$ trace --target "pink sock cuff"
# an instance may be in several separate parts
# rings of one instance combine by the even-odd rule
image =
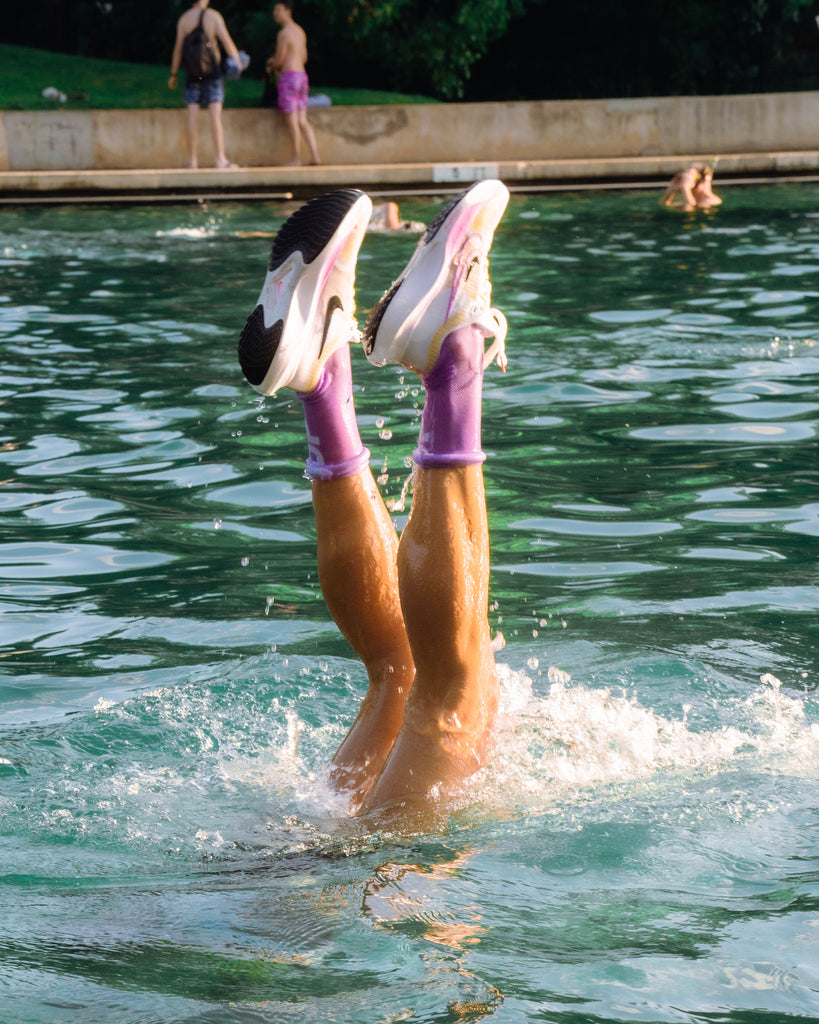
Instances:
[[[321,462],[311,453],[305,464],[305,474],[310,479],[325,480],[342,478],[355,475],[369,464],[370,452],[367,448],[363,448],[360,452],[349,458],[339,462],[328,464]]]
[[[423,468],[447,467],[482,464],[486,459],[486,454],[482,451],[455,452],[441,453],[430,452],[418,447],[414,452],[412,458],[416,465]]]

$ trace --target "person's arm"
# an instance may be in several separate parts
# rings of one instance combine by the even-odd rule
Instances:
[[[664,206],[670,206],[673,204],[673,200],[678,191],[673,181],[667,188],[660,201],[660,204]]]
[[[180,24],[178,24],[175,42],[172,54],[169,79],[168,84],[170,89],[175,89],[177,84],[177,74],[181,63],[182,49],[182,45],[184,37]]]
[[[698,178],[698,171],[694,168],[689,168],[683,175],[680,189],[683,199],[683,209],[687,212],[696,208],[697,202],[693,194],[693,188]]]
[[[277,42],[276,49],[271,59],[274,69],[279,70],[284,66],[289,55],[290,46],[288,37],[284,31],[280,31],[277,37]]]
[[[241,61],[238,49],[230,36],[223,18],[217,11],[211,11],[217,20],[216,29],[216,37],[222,45],[228,56],[232,58],[237,64],[241,65]]]
[[[682,178],[681,171],[673,176],[660,202],[664,206],[670,207],[674,205],[675,197],[682,192],[681,184]]]

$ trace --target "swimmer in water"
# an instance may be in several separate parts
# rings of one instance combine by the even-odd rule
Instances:
[[[498,703],[498,686],[488,620],[489,542],[482,467],[481,410],[483,371],[494,359],[505,369],[506,318],[490,306],[488,252],[509,195],[501,181],[479,182],[451,202],[428,226],[405,270],[370,313],[361,336],[366,356],[374,365],[400,364],[418,374],[425,390],[409,520],[399,539],[369,467],[369,453],[360,439],[353,402],[350,343],[360,338],[354,314],[354,264],[371,215],[372,201],[362,192],[350,188],[314,199],[291,216],[276,235],[261,296],[239,337],[239,360],[246,378],[259,393],[272,394],[284,387],[295,390],[304,408],[321,590],[335,622],[365,665],[370,684],[355,721],[334,757],[330,773],[336,786],[350,795],[353,813],[434,813],[440,796],[479,769],[485,760]]]
[[[367,227],[367,232],[392,234],[397,233],[420,234],[426,229],[423,223],[401,219],[399,208],[397,203],[393,201],[388,201],[372,207],[370,218]],[[257,231],[236,231],[235,236],[243,238],[273,237],[275,232]]]
[[[421,223],[401,219],[398,204],[392,200],[375,205],[372,210],[367,230],[371,232],[397,233],[401,232],[412,233],[422,233],[426,226]]]
[[[716,157],[709,164],[701,163],[693,164],[673,177],[661,200],[662,205],[671,207],[677,205],[676,198],[681,197],[681,207],[684,212],[696,209],[705,209],[721,204],[723,200],[713,192],[712,186],[713,174],[716,163]]]

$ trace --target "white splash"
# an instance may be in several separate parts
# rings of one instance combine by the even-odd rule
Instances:
[[[189,238],[187,239],[198,240],[214,236],[218,233],[215,225],[206,225],[208,226],[193,227],[187,228],[183,227],[179,227],[167,230],[158,230],[154,233],[156,237]]]
[[[780,681],[770,674],[762,675],[760,688],[728,710],[736,723],[705,731],[693,731],[687,722],[688,707],[682,706],[679,717],[666,717],[642,706],[637,698],[626,693],[574,684],[566,673],[553,667],[549,671],[550,691],[544,696],[535,696],[531,678],[500,664],[501,712],[490,765],[473,780],[471,801],[479,800],[493,806],[539,811],[567,799],[567,789],[575,791],[651,779],[671,770],[678,773],[714,773],[744,763],[800,774],[819,770],[819,725],[808,722],[804,700],[782,694]]]
[[[42,798],[42,816],[32,818],[29,803],[0,805],[4,819],[25,817],[26,827],[75,836],[87,832],[100,839],[116,837],[166,856],[215,858],[268,856],[274,851],[313,848],[347,835],[349,804],[329,783],[327,767],[349,724],[341,713],[319,722],[304,716],[303,695],[298,707],[243,675],[234,687],[213,679],[146,691],[118,702],[100,696],[88,720],[76,723],[77,758],[67,770],[54,777]],[[751,787],[744,803],[773,805],[765,780],[815,778],[819,772],[819,709],[813,695],[788,695],[776,677],[767,673],[746,697],[724,701],[706,725],[685,706],[659,713],[625,690],[578,684],[561,668],[551,667],[544,681],[500,663],[501,709],[489,765],[468,780],[449,803],[452,810],[480,816],[561,815],[571,822],[646,812],[699,814],[704,788],[718,804],[732,802],[738,780]],[[131,750],[119,746],[112,765],[110,753],[91,763],[84,749],[86,731],[96,738],[161,734],[161,745],[149,742]],[[309,693],[318,676],[308,661],[299,669],[284,658],[279,666],[290,681],[297,670]],[[759,779],[760,800],[753,794]]]

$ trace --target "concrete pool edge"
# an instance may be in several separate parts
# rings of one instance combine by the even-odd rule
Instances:
[[[290,156],[285,129],[278,111],[249,108],[224,110],[226,151],[240,168],[229,172],[214,169],[206,116],[200,117],[199,171],[184,169],[184,110],[88,110],[0,111],[0,199],[49,200],[56,196],[127,198],[216,194],[302,197],[353,183],[369,190],[394,193],[403,190],[449,191],[463,183],[497,175],[514,187],[538,188],[629,183],[659,183],[690,161],[719,155],[718,179],[805,177],[819,174],[819,151],[815,127],[819,120],[819,91],[797,93],[559,101],[542,101],[310,108],[323,162],[320,167],[285,167]]]
[[[466,183],[488,177],[502,178],[513,190],[528,191],[615,187],[657,187],[690,161],[703,158],[703,154],[692,154],[650,157],[446,163],[413,163],[391,164],[250,167],[227,171],[205,168],[194,170],[173,168],[137,170],[104,170],[0,171],[0,202],[59,202],[67,199],[180,200],[204,198],[271,199],[305,198],[333,188],[357,186],[375,193],[449,192]],[[753,180],[819,180],[819,150],[781,153],[741,153],[720,155],[717,180],[723,185]]]

